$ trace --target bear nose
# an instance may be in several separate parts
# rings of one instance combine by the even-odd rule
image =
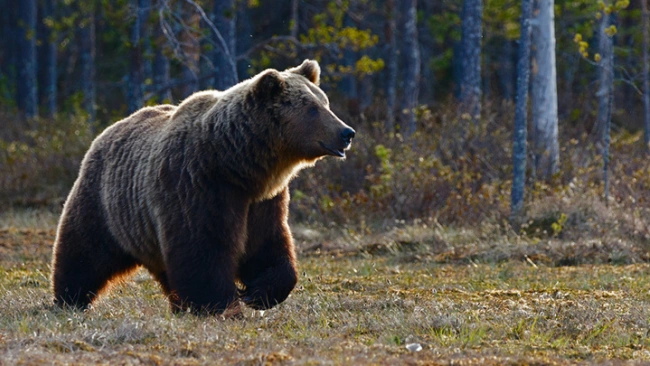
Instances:
[[[352,138],[356,137],[355,136],[355,131],[352,129],[348,127],[349,128],[345,128],[341,133],[341,136],[344,141],[348,144],[351,143]]]

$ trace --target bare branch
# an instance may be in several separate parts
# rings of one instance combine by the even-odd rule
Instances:
[[[201,6],[192,0],[184,0],[189,4],[195,7],[195,8],[205,22],[212,31],[217,39],[218,45],[228,60],[231,67],[232,72],[236,73],[236,65],[234,57],[231,54],[224,39],[219,31],[214,24],[205,13]]]

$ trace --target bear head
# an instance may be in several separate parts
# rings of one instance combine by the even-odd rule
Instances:
[[[355,131],[338,118],[330,109],[329,101],[326,95],[318,86],[320,77],[320,65],[314,60],[305,60],[300,66],[288,69],[282,72],[272,69],[267,70],[258,75],[253,82],[253,90],[256,100],[265,100],[271,108],[277,122],[282,127],[279,135],[287,151],[296,158],[308,162],[312,162],[329,155],[345,159],[345,152],[350,146],[352,139],[355,135]]]

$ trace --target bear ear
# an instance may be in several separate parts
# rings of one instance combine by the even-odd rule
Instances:
[[[306,59],[300,66],[293,68],[287,70],[287,71],[304,76],[313,83],[317,85],[319,84],[321,70],[318,62],[314,60],[310,60]]]
[[[279,71],[272,69],[268,69],[260,74],[258,78],[253,87],[253,92],[259,97],[271,97],[276,95],[282,92],[285,87],[286,83]]]

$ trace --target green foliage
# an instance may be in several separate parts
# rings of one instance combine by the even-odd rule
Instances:
[[[313,26],[305,33],[300,35],[300,40],[303,44],[318,45],[314,57],[324,62],[324,68],[334,77],[327,75],[323,78],[324,82],[338,81],[342,76],[351,74],[361,77],[379,72],[384,68],[384,61],[380,58],[373,59],[367,54],[359,55],[354,65],[345,65],[342,61],[344,50],[351,50],[357,54],[376,46],[379,41],[379,36],[375,34],[369,29],[362,29],[344,24],[345,13],[350,10],[350,1],[339,2],[335,1],[329,1],[324,12],[318,13],[313,16]]]
[[[520,1],[508,0],[490,0],[485,2],[484,13],[484,18],[487,28],[484,32],[498,34],[508,40],[515,40],[519,39],[520,29],[520,21],[519,21],[521,10]]]
[[[629,5],[629,0],[620,0],[608,5],[603,1],[599,1],[597,4],[597,10],[594,17],[599,20],[602,19],[602,15],[607,15],[619,13],[625,10]],[[578,46],[578,51],[584,59],[589,57],[588,47],[589,49],[589,43],[583,40],[583,35],[578,31],[574,36],[573,40]],[[614,25],[609,25],[604,31],[608,37],[613,37],[618,31],[617,27]],[[597,53],[594,56],[594,60],[597,64],[601,59],[601,55]]]

